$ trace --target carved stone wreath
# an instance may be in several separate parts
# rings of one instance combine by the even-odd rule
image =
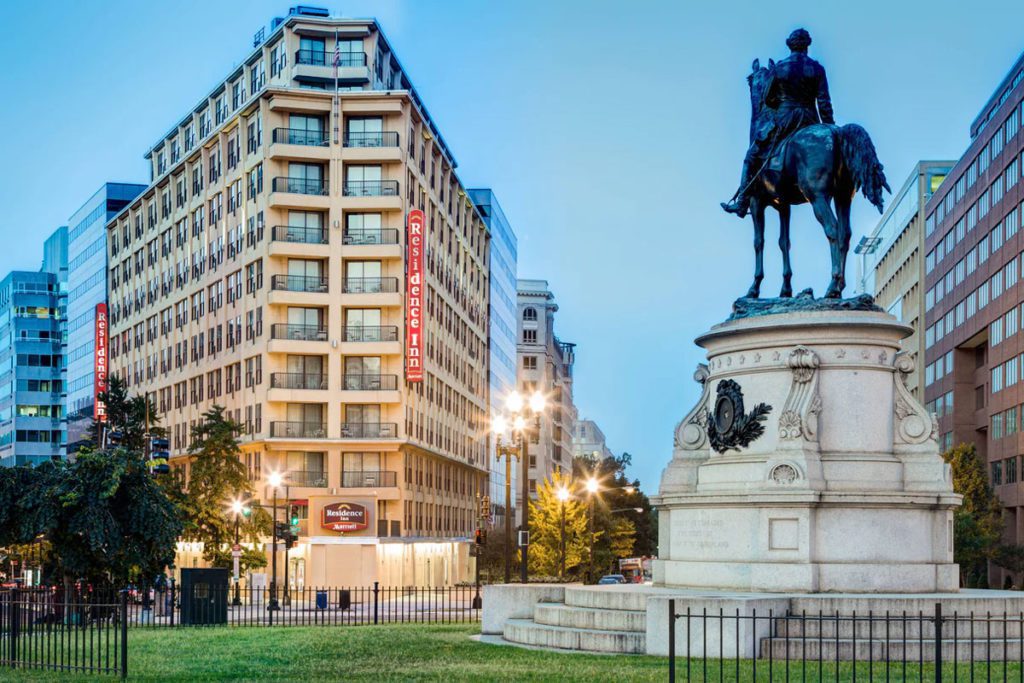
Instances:
[[[737,382],[730,379],[720,381],[717,387],[717,397],[712,409],[706,415],[704,422],[712,449],[719,453],[724,453],[729,450],[738,450],[749,445],[764,433],[763,423],[773,408],[769,405],[759,402],[749,413],[745,413],[742,390]]]

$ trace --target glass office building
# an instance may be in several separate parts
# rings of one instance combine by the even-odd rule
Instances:
[[[93,416],[94,390],[93,356],[95,345],[95,309],[97,304],[107,302],[107,265],[106,222],[147,188],[143,184],[106,183],[69,218],[68,255],[67,367],[67,452],[74,453],[87,435]]]
[[[64,432],[63,355],[66,291],[61,273],[66,271],[67,228],[61,226],[46,242],[42,271],[37,272],[13,271],[0,282],[0,466],[35,465],[48,460],[59,460],[63,454]]]
[[[517,288],[517,238],[491,189],[468,189],[469,197],[481,213],[490,232],[489,375],[489,404],[492,417],[503,410],[504,397],[516,388],[516,368],[517,346],[516,328],[517,306],[516,302]],[[490,486],[492,529],[503,529],[505,509],[505,462],[496,458],[494,438],[489,439]],[[513,463],[511,484],[513,505],[515,500],[517,464]]]

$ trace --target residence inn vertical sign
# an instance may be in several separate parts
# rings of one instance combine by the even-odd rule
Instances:
[[[368,525],[367,510],[365,506],[356,503],[340,502],[327,505],[322,508],[322,517],[321,524],[323,528],[335,531],[356,531],[366,529]]]
[[[407,271],[406,296],[406,382],[423,382],[422,349],[422,313],[424,254],[423,240],[424,234],[424,212],[415,208],[407,215]]]
[[[107,380],[109,368],[108,345],[108,319],[106,303],[97,303],[95,310],[95,334],[94,357],[94,421],[103,422],[107,421],[106,406],[100,399],[100,394],[107,390]]]

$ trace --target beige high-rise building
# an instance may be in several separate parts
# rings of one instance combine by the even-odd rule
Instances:
[[[529,445],[530,464],[529,485],[531,495],[535,495],[537,485],[557,469],[572,471],[573,437],[577,415],[572,393],[575,344],[560,341],[554,332],[554,315],[559,308],[545,280],[519,279],[517,283],[519,384],[521,393],[528,396],[539,390],[546,398],[546,407],[539,419],[540,428],[532,432]],[[521,504],[521,490],[516,496]],[[522,508],[517,502],[517,510]]]
[[[887,209],[870,235],[862,237],[854,252],[860,256],[858,292],[873,295],[877,304],[913,328],[914,333],[902,341],[903,348],[915,360],[915,369],[907,378],[907,387],[917,399],[923,400],[923,385],[921,381],[924,365],[925,289],[923,285],[925,276],[923,207],[942,182],[955,161],[919,161],[902,186],[893,196]]]
[[[471,578],[469,547],[477,519],[477,495],[486,493],[488,258],[487,229],[455,173],[453,156],[375,21],[331,19],[322,11],[297,8],[258,37],[256,48],[147,152],[153,174],[150,187],[109,222],[111,370],[128,381],[131,393],[152,396],[172,442],[172,466],[187,471],[190,433],[213,404],[244,425],[243,457],[259,499],[270,503],[269,473],[284,474],[279,504],[300,518],[300,542],[290,552],[288,571],[292,585],[443,585]],[[422,296],[407,289],[407,215],[415,208],[425,212]],[[177,566],[192,566],[199,550],[183,543]],[[422,382],[407,374],[410,359],[422,361]],[[422,318],[422,336],[408,335],[416,316]]]
[[[601,460],[615,456],[607,446],[605,435],[595,421],[586,419],[576,421],[572,442],[574,456],[586,457]]]

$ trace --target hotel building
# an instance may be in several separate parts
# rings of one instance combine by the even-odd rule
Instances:
[[[535,497],[538,482],[544,482],[557,468],[572,472],[573,440],[577,415],[572,393],[572,374],[575,344],[560,341],[554,332],[554,319],[558,306],[546,280],[519,279],[517,287],[518,324],[519,338],[517,347],[520,390],[526,397],[539,390],[547,398],[547,405],[539,418],[539,429],[531,432],[529,443],[529,487],[531,497]]]
[[[938,415],[941,446],[945,449],[962,442],[974,443],[983,459],[989,463],[990,481],[1005,507],[1006,541],[1024,543],[1024,492],[1021,475],[1024,436],[1022,432],[1024,345],[1021,323],[1024,286],[1021,282],[1024,245],[1021,229],[1024,218],[1024,185],[1020,181],[1024,135],[1020,131],[1024,113],[1024,54],[1020,56],[970,127],[971,143],[925,207],[926,270],[925,397],[928,407]],[[1012,577],[993,567],[989,582],[996,588]]]
[[[279,500],[300,519],[300,542],[291,550],[288,570],[292,585],[444,585],[472,578],[469,545],[477,521],[478,497],[487,492],[489,234],[455,172],[455,160],[375,20],[330,19],[324,10],[298,7],[256,36],[256,47],[147,152],[153,179],[145,191],[108,223],[111,371],[127,380],[131,393],[151,396],[172,443],[172,465],[187,475],[189,434],[212,405],[221,405],[243,426],[243,457],[259,499],[268,504],[270,472],[286,474]],[[407,298],[407,217],[414,208],[425,212],[422,306]],[[344,504],[358,513],[343,531],[331,513]],[[192,566],[199,550],[183,544],[178,566]],[[421,359],[422,381],[405,375],[409,358]],[[410,315],[422,317],[421,338],[406,333]]]
[[[920,161],[899,190],[894,195],[879,223],[869,235],[862,237],[854,252],[861,257],[857,292],[872,295],[878,305],[913,328],[913,333],[902,342],[903,348],[914,360],[916,369],[907,376],[907,387],[915,397],[921,400],[921,377],[923,373],[924,345],[924,232],[924,218],[921,209],[943,181],[956,161]]]
[[[605,435],[595,421],[586,419],[576,421],[572,442],[574,456],[581,457],[591,457],[599,461],[615,456],[607,446]]]

